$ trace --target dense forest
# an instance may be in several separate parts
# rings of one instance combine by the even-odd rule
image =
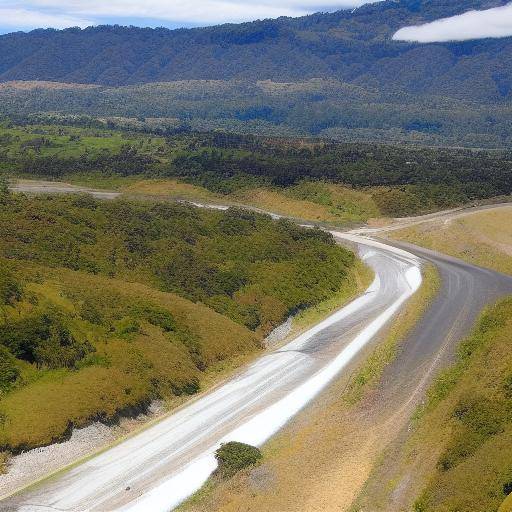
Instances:
[[[493,147],[510,147],[512,136],[509,129],[512,119],[511,103],[475,101],[467,97],[455,99],[438,95],[419,97],[415,94],[398,90],[387,92],[376,85],[356,85],[336,80],[313,79],[291,83],[208,80],[185,81],[117,87],[69,85],[45,82],[20,82],[0,84],[0,113],[15,115],[43,112],[117,118],[121,116],[133,118],[130,123],[149,127],[179,127],[196,131],[218,130],[242,133],[282,136],[311,136],[345,141],[398,142],[438,146]]]
[[[413,44],[394,41],[390,37],[399,28],[461,13],[469,9],[482,9],[506,4],[506,0],[386,0],[361,7],[353,11],[322,13],[295,19],[287,18],[188,30],[146,29],[133,27],[103,26],[84,29],[42,30],[0,36],[0,88],[0,112],[7,113],[54,111],[79,114],[178,119],[199,130],[218,129],[262,134],[322,136],[341,140],[402,141],[432,145],[460,145],[470,147],[507,147],[511,144],[510,124],[512,116],[510,101],[512,91],[511,38],[427,44]]]
[[[511,38],[427,45],[410,44],[392,41],[391,36],[404,25],[416,24],[461,13],[469,9],[485,8],[507,4],[506,0],[389,0],[363,6],[356,10],[317,14],[300,18],[287,18],[188,30],[144,29],[133,27],[107,26],[61,30],[38,30],[28,33],[16,33],[0,36],[0,80],[41,80],[104,85],[122,85],[195,79],[218,80],[240,79],[253,81],[267,79],[282,82],[314,78],[333,78],[346,82],[383,89],[408,91],[417,94],[431,94],[484,101],[488,100],[506,102],[510,94],[510,68],[502,56],[510,54]]]
[[[231,194],[237,191],[263,187],[285,193],[307,182],[336,184],[363,191],[371,197],[383,215],[405,215],[460,205],[468,202],[512,193],[512,158],[509,151],[494,151],[422,148],[356,143],[337,143],[236,135],[218,132],[203,133],[170,129],[156,133],[108,128],[100,122],[85,118],[80,123],[91,127],[67,126],[63,124],[34,125],[18,120],[18,126],[7,120],[0,132],[0,169],[20,176],[58,179],[83,175],[176,179],[199,186],[221,195]],[[302,187],[298,198],[315,202],[321,200],[312,188]]]
[[[206,373],[259,350],[264,335],[291,314],[319,303],[353,287],[354,254],[335,244],[331,236],[319,230],[307,230],[285,221],[273,221],[269,216],[237,210],[210,211],[174,204],[95,200],[89,196],[32,198],[7,192],[3,187],[0,196],[0,450],[15,451],[53,442],[69,433],[72,426],[79,426],[96,419],[111,420],[124,413],[138,411],[156,398],[170,398],[197,392]]]

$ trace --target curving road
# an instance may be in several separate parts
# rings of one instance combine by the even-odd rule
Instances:
[[[314,328],[280,349],[265,355],[232,380],[141,433],[97,456],[28,490],[6,499],[0,505],[0,510],[39,511],[108,511],[112,510],[166,512],[200,487],[215,468],[214,450],[222,442],[237,440],[260,446],[322,390],[380,330],[422,282],[418,267],[422,261],[430,261],[439,268],[442,278],[442,288],[437,298],[407,340],[396,361],[386,369],[382,382],[378,408],[407,419],[423,395],[436,370],[449,359],[459,339],[469,331],[482,307],[501,296],[512,292],[512,278],[410,245],[377,241],[350,233],[332,233],[355,244],[361,255],[376,273],[376,280],[365,294]]]
[[[262,357],[227,383],[139,434],[70,470],[31,489],[5,500],[0,509],[30,511],[55,510],[61,511],[112,510],[166,512],[201,486],[216,466],[213,453],[221,442],[236,440],[260,446],[327,385],[375,335],[421,284],[418,258],[404,251],[351,236],[351,240],[358,244],[361,257],[376,271],[375,281],[365,294],[318,325],[283,347]]]

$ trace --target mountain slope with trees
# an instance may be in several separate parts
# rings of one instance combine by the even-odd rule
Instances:
[[[317,78],[332,78],[364,86],[406,91],[416,94],[434,94],[475,100],[506,101],[511,91],[511,38],[439,44],[409,44],[390,40],[393,33],[404,25],[421,23],[475,9],[506,4],[506,0],[404,0],[396,1],[388,0],[381,3],[369,4],[351,12],[322,13],[295,19],[284,18],[208,28],[175,30],[112,26],[91,27],[86,29],[42,30],[0,36],[0,80],[43,80],[116,86],[123,85],[196,79],[223,80],[234,79],[252,81],[267,79],[281,82]]]
[[[459,42],[416,44],[393,41],[391,36],[402,26],[422,23],[474,9],[484,9],[507,4],[506,0],[387,0],[351,11],[321,13],[299,18],[284,18],[204,28],[175,30],[112,26],[19,32],[0,36],[0,112],[12,114],[55,111],[63,113],[176,119],[200,130],[220,129],[230,131],[295,136],[311,135],[346,140],[363,140],[477,147],[505,147],[511,144],[512,37]]]

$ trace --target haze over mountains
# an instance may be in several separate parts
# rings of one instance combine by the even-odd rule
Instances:
[[[96,89],[66,88],[64,98],[61,88],[53,86],[50,93],[17,85],[3,86],[0,92],[4,112],[49,111],[113,115],[176,118],[206,126],[301,135],[319,135],[331,137],[436,142],[439,136],[451,143],[474,146],[501,146],[509,143],[508,125],[512,117],[509,105],[512,92],[512,37],[426,44],[393,41],[391,36],[404,26],[421,24],[474,9],[486,9],[508,4],[505,0],[388,0],[354,10],[207,28],[174,30],[111,26],[92,27],[87,29],[41,30],[0,36],[0,81],[47,81],[98,85]],[[142,85],[161,82],[181,82],[170,86]],[[295,84],[284,87],[275,82]],[[215,83],[196,82],[215,79]]]

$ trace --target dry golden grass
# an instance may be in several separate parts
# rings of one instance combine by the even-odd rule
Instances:
[[[129,183],[121,187],[121,191],[126,194],[131,194],[157,196],[164,196],[175,199],[193,200],[200,201],[198,200],[218,201],[223,197],[208,191],[208,190],[202,187],[189,184],[171,179],[165,180],[149,179]]]
[[[507,206],[501,208],[479,211],[464,217],[429,222],[390,233],[391,237],[400,240],[405,240],[464,260],[473,264],[493,269],[505,273],[512,274],[512,206]]]
[[[500,507],[498,511],[499,512],[512,512],[512,495],[511,495],[507,498],[506,498],[502,505]]]
[[[347,372],[338,379],[327,392],[300,414],[280,433],[263,448],[264,460],[260,466],[243,472],[226,482],[210,482],[196,495],[180,507],[180,512],[258,512],[265,511],[288,512],[330,512],[348,510],[364,484],[390,436],[396,431],[373,414],[371,396],[355,403],[345,399],[352,376]],[[424,283],[417,297],[409,303],[404,313],[400,315],[372,356],[379,364],[371,364],[372,383],[376,381],[383,366],[391,361],[389,346],[395,347],[406,335],[425,309],[423,305],[429,301],[436,292],[438,284],[437,272],[430,268],[426,272]],[[363,360],[352,367],[354,376],[367,368]],[[383,347],[387,347],[384,351],[386,357],[382,356]]]
[[[170,179],[168,180],[144,180],[128,184],[120,188],[125,194],[134,195],[160,196],[175,199],[182,199],[192,201],[200,201],[237,206],[246,205],[282,215],[314,222],[337,224],[358,223],[365,222],[371,218],[379,216],[379,211],[370,194],[365,192],[338,185],[318,182],[314,183],[305,182],[290,188],[281,190],[262,187],[251,189],[243,189],[228,195],[215,194],[201,187]]]
[[[157,396],[173,399],[173,390],[198,378],[203,386],[210,383],[214,375],[222,375],[221,361],[226,368],[257,352],[260,348],[260,341],[254,333],[201,304],[195,304],[173,294],[161,292],[144,285],[61,269],[41,269],[35,267],[25,272],[34,279],[43,272],[45,281],[28,284],[28,291],[38,296],[41,301],[55,304],[74,318],[74,305],[66,297],[66,292],[83,289],[118,293],[122,300],[129,302],[145,300],[169,310],[180,325],[197,338],[205,361],[212,368],[203,373],[198,371],[189,352],[179,338],[171,339],[158,328],[143,322],[141,332],[127,340],[113,337],[101,329],[74,319],[76,330],[86,332],[96,348],[95,357],[99,362],[75,371],[64,369],[39,372],[22,369],[26,385],[5,395],[0,401],[0,411],[4,420],[0,426],[0,445],[21,448],[48,444],[62,437],[73,426],[82,426],[96,418],[111,418],[121,411],[139,407]]]
[[[59,90],[60,89],[92,89],[100,87],[100,86],[92,84],[80,84],[56,82],[44,81],[28,81],[17,80],[5,82],[0,84],[0,90],[12,88],[20,90],[47,89]]]

